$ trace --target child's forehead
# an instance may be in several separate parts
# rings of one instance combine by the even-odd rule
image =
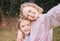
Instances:
[[[21,20],[20,23],[30,23],[30,20]]]
[[[21,22],[29,22],[29,20],[21,20]]]
[[[20,25],[23,25],[30,24],[30,21],[24,20],[20,22]]]

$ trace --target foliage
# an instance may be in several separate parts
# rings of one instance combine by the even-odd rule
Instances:
[[[38,1],[36,0],[35,3],[42,7],[44,9],[44,13],[45,13],[53,7],[59,3],[58,1],[60,0],[56,1],[57,0],[42,0]]]
[[[29,0],[3,0],[3,4],[2,1],[2,0],[0,2],[1,3],[0,6],[2,7],[3,6],[2,10],[3,8],[3,15],[6,16],[13,16],[11,17],[18,16],[19,15],[20,7],[21,4],[25,2],[29,2]],[[58,4],[60,1],[58,0],[33,0],[34,2],[35,3],[40,6],[44,9],[44,13],[45,13],[54,6]]]

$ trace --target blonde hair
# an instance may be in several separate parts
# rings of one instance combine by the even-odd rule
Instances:
[[[20,7],[21,13],[23,8],[23,7],[30,6],[37,9],[38,12],[42,14],[43,13],[43,9],[39,6],[34,3],[24,3],[21,5],[21,9]]]

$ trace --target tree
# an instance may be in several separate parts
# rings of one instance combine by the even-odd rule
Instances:
[[[1,6],[0,8],[0,27],[1,25],[2,21],[2,17]]]
[[[3,0],[1,0],[0,9],[0,26],[2,26],[2,22],[3,16]]]
[[[29,0],[29,2],[35,2],[35,0]]]

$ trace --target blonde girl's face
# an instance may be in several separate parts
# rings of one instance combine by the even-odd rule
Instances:
[[[30,29],[31,29],[30,25],[30,21],[26,20],[22,20],[20,23],[20,27],[23,33],[28,34],[30,33]]]
[[[22,13],[24,17],[28,18],[29,20],[33,20],[37,19],[39,15],[38,11],[34,8],[29,6],[25,6],[27,7],[23,7]]]

